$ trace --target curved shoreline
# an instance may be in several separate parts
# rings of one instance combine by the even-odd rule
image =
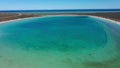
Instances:
[[[109,21],[116,24],[120,25],[120,22],[118,21],[117,21],[110,19],[103,17],[98,16],[94,16],[90,15],[92,17],[93,17],[105,20]]]
[[[41,16],[37,17],[33,17],[21,18],[11,20],[5,21],[0,22],[0,24],[4,24],[5,23],[17,21],[27,19],[35,18],[39,18]]]
[[[26,19],[37,18],[47,17],[56,16],[88,16],[97,18],[102,19],[109,21],[111,21],[113,23],[120,25],[120,22],[118,21],[117,21],[103,17],[91,15],[46,15],[44,16],[40,16],[32,17],[20,18],[11,20],[5,21],[0,22],[0,24],[4,24],[5,23],[17,21]]]

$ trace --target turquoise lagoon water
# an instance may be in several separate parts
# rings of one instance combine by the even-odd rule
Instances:
[[[0,68],[119,68],[120,62],[115,59],[119,59],[119,51],[117,45],[119,45],[116,40],[114,36],[117,36],[113,34],[117,31],[111,30],[113,29],[110,23],[108,25],[109,21],[103,20],[98,19],[86,16],[47,16],[49,17],[34,18],[16,21],[8,23],[2,24],[0,26]],[[112,26],[116,27],[116,24]],[[118,67],[115,66],[117,65]]]

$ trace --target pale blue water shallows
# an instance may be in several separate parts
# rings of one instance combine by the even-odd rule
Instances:
[[[119,59],[119,55],[118,42],[116,41],[117,33],[116,34],[114,30],[111,29],[117,29],[115,24],[112,26],[113,23],[106,20],[103,20],[87,16],[50,16],[46,17],[32,18],[28,19],[20,20],[2,24],[0,24],[0,68],[119,68],[120,66],[120,60],[115,59]],[[118,67],[114,66],[118,65]]]

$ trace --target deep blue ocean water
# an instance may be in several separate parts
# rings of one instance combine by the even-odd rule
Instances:
[[[49,17],[34,18],[17,21],[6,23],[0,25],[0,68],[82,68],[98,68],[99,66],[100,65],[96,66],[91,66],[90,63],[103,63],[110,60],[114,58],[118,55],[118,53],[115,40],[110,32],[110,30],[106,24],[103,23],[108,22],[110,21],[98,20],[100,19],[98,19],[86,16],[47,16]],[[107,68],[103,66],[102,68]]]
[[[120,9],[68,9],[64,10],[66,9],[63,9],[59,10],[0,10],[0,12],[4,12],[13,13],[33,13],[37,14],[35,13],[40,14],[46,13],[44,14],[49,13],[47,14],[54,13],[52,14],[59,13],[75,13],[73,14],[78,13],[101,13],[114,12],[120,12]]]

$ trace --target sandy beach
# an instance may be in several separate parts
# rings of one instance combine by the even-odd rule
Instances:
[[[51,16],[88,16],[95,17],[101,19],[108,20],[114,23],[119,24],[120,24],[120,16],[119,18],[120,12],[115,12],[117,13],[86,13],[80,14],[82,13],[78,14],[72,14],[74,13],[70,14],[26,14],[18,13],[16,14],[12,13],[14,14],[8,13],[0,13],[0,24],[7,23],[14,21],[19,21],[20,20],[32,18],[44,17],[48,16],[46,17]]]
[[[90,16],[93,17],[105,20],[110,21],[113,23],[118,24],[120,25],[120,22],[112,19],[102,17],[96,16]]]
[[[1,21],[0,24],[2,24],[12,22],[22,20],[35,18],[40,18],[38,17],[29,17],[25,18],[20,18],[11,20],[5,21]]]

